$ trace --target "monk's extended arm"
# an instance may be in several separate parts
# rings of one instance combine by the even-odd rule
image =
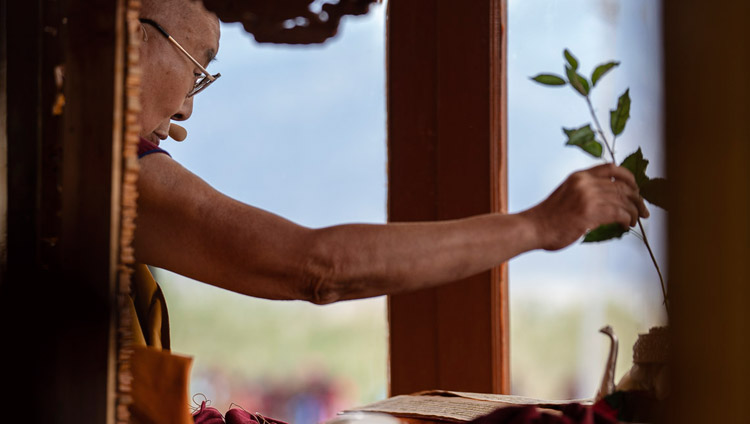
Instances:
[[[242,203],[223,195],[165,155],[149,155],[141,160],[136,241],[136,254],[139,261],[164,268],[198,280],[244,294],[273,299],[301,299],[319,303],[389,294],[434,286],[478,273],[501,263],[520,253],[537,248],[557,249],[575,240],[586,230],[602,223],[617,221],[627,225],[632,223],[639,212],[638,196],[632,189],[632,177],[615,170],[623,181],[613,182],[605,174],[614,168],[601,168],[601,178],[583,174],[570,184],[564,184],[543,203],[523,213],[509,215],[491,214],[450,221],[376,225],[354,224],[318,229],[305,228],[275,215]]]

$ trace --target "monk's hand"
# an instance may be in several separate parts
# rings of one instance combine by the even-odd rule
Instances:
[[[637,222],[638,217],[648,217],[649,213],[641,197],[633,175],[627,169],[610,164],[605,164],[574,173],[567,178],[546,200],[521,214],[531,220],[538,247],[548,250],[557,250],[565,247],[576,241],[588,231],[605,224],[618,223],[626,228],[634,226]]]

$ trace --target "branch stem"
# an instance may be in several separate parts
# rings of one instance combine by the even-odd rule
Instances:
[[[664,300],[664,304],[668,317],[669,315],[669,303],[664,279],[659,266],[652,250],[645,231],[642,224],[640,216],[637,221],[640,229],[640,238],[644,243],[648,251],[659,277]],[[613,135],[612,145],[610,145],[598,119],[590,99],[586,94],[585,99],[594,122],[611,158],[612,164],[617,165],[614,152],[614,147],[617,136]]]
[[[669,309],[668,298],[665,284],[662,273],[651,248],[646,233],[644,229],[640,218],[638,218],[638,223],[641,233],[643,237],[643,241],[647,249],[654,264],[659,277],[663,294],[664,300],[664,304],[668,317],[669,315]]]
[[[616,135],[613,135],[612,144],[612,152],[616,151],[615,150],[615,146],[617,137]],[[613,162],[616,166],[616,163],[614,163],[614,155],[613,157]]]
[[[610,154],[612,161],[612,163],[616,165],[616,162],[613,149],[611,148],[597,117],[594,111],[593,106],[590,100],[589,96],[585,96],[586,101],[593,119],[597,127],[598,131],[602,137],[605,145],[607,149]]]

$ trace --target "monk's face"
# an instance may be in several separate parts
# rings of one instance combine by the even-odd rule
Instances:
[[[141,66],[142,72],[141,95],[141,136],[157,144],[168,136],[170,120],[183,121],[191,117],[194,97],[186,97],[202,72],[190,59],[154,27],[148,24],[143,24],[140,30],[144,40],[141,44]],[[141,18],[151,19],[160,25],[168,33],[196,60],[206,67],[218,50],[220,32],[218,18],[203,8],[202,2],[182,1],[168,1],[175,10],[171,11],[166,7],[147,8],[147,1],[141,12]]]

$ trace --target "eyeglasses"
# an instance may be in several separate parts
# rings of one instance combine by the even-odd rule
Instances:
[[[202,91],[222,75],[219,73],[212,75],[195,59],[165,30],[158,24],[152,20],[142,18],[138,20],[142,23],[151,25],[163,35],[183,53],[200,69],[203,74],[201,78],[195,82],[194,86],[187,95],[187,97],[191,97]]]

